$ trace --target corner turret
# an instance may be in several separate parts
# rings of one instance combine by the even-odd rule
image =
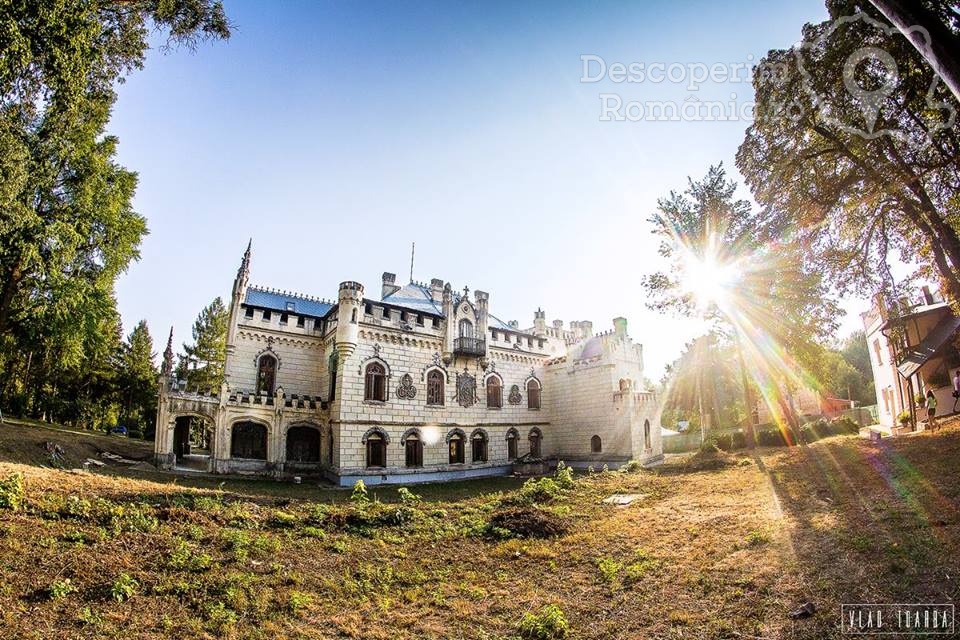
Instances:
[[[364,287],[360,282],[346,281],[339,284],[338,301],[338,310],[336,336],[336,347],[340,361],[344,362],[355,350],[358,342],[360,309],[362,305]]]

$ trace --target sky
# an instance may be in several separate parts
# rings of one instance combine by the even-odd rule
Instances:
[[[333,299],[342,280],[362,281],[370,298],[379,299],[382,272],[395,272],[401,284],[409,279],[411,243],[416,242],[415,280],[445,279],[455,287],[488,291],[493,314],[529,327],[539,306],[551,320],[592,320],[595,332],[612,328],[613,317],[627,316],[631,337],[645,345],[646,375],[655,381],[703,326],[698,321],[659,315],[647,309],[640,278],[662,267],[648,220],[659,199],[720,162],[742,183],[733,161],[748,121],[615,120],[632,103],[720,101],[739,107],[752,99],[748,81],[695,81],[704,67],[753,64],[769,50],[795,44],[804,23],[826,19],[822,0],[533,3],[271,2],[224,0],[235,31],[229,41],[204,43],[193,50],[152,48],[143,68],[121,85],[109,131],[120,138],[119,162],[140,174],[135,206],[150,225],[139,258],[116,285],[125,331],[146,318],[159,352],[172,325],[177,346],[190,339],[190,325],[202,307],[219,295],[227,299],[243,251],[252,237],[252,283]],[[617,63],[643,65],[655,79],[673,65],[673,79],[615,82]],[[856,329],[866,303],[852,300],[840,334]],[[609,72],[596,82],[601,63]]]

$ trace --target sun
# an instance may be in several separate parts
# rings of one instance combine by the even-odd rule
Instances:
[[[685,255],[681,266],[680,287],[688,295],[699,310],[703,311],[714,305],[723,310],[728,304],[737,284],[741,277],[741,271],[735,263],[722,261],[712,252],[705,256],[700,256],[688,250]]]

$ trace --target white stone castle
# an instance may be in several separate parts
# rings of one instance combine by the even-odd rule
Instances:
[[[342,485],[415,482],[509,474],[516,459],[562,460],[573,467],[617,466],[631,459],[650,464],[662,458],[658,404],[654,393],[640,389],[643,378],[642,346],[631,341],[624,318],[613,319],[613,330],[594,335],[589,321],[547,324],[544,311],[535,311],[533,328],[521,329],[516,321],[504,322],[489,312],[490,295],[481,291],[457,291],[441,280],[397,286],[394,273],[383,273],[381,300],[366,299],[361,283],[342,282],[336,302],[249,285],[250,253],[249,245],[232,288],[224,382],[220,390],[189,389],[173,376],[172,345],[168,345],[161,382],[155,446],[156,463],[165,469],[188,464],[214,473],[321,474]],[[206,426],[203,455],[198,455],[195,436],[200,419]]]

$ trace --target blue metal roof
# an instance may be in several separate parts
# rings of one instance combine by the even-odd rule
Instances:
[[[433,314],[443,317],[442,303],[432,301],[430,289],[415,282],[411,282],[393,293],[383,298],[383,302],[420,312]],[[517,328],[512,327],[492,314],[489,314],[489,327],[528,335],[527,333]],[[454,293],[454,305],[459,304],[462,295]]]
[[[323,317],[333,307],[332,303],[300,294],[259,288],[252,286],[247,289],[244,304],[261,308],[315,317]]]

